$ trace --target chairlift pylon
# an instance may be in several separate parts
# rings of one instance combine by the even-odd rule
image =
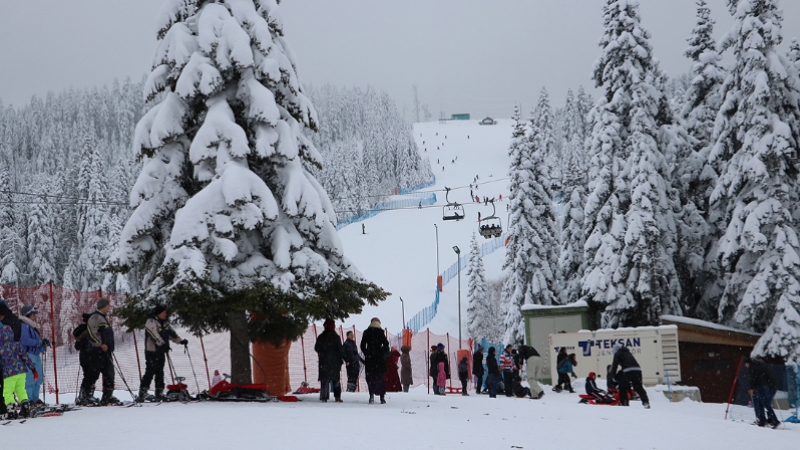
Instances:
[[[443,208],[443,221],[457,220],[455,221],[463,220],[465,217],[464,206],[455,202],[449,202],[449,196],[450,188],[445,187],[446,193],[446,198],[447,204]]]
[[[479,220],[479,234],[486,239],[490,239],[493,237],[500,237],[502,234],[502,222],[500,218],[496,216],[496,208],[493,200],[490,201],[493,208],[493,213],[492,215]]]

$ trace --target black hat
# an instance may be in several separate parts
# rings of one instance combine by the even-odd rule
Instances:
[[[153,315],[157,316],[163,312],[167,310],[166,309],[165,307],[161,305],[157,305],[153,310]]]

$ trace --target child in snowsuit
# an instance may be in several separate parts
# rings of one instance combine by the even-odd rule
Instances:
[[[445,364],[443,361],[439,361],[438,364],[437,386],[438,386],[440,396],[441,395],[445,395],[446,375],[445,368]]]
[[[614,401],[614,399],[608,395],[605,391],[598,388],[596,384],[596,375],[594,372],[590,372],[586,379],[585,388],[586,394],[594,397],[594,403],[610,403]]]
[[[8,406],[8,417],[16,419],[15,406],[15,393],[20,405],[20,416],[25,417],[29,416],[30,410],[26,388],[26,377],[28,370],[32,371],[35,380],[38,380],[38,373],[33,362],[19,342],[15,342],[11,328],[5,325],[0,324],[0,360],[2,364],[3,390],[3,403]]]
[[[469,395],[467,391],[467,386],[469,375],[469,366],[468,359],[465,355],[461,360],[458,366],[458,371],[459,377],[462,387],[462,395],[467,396]]]
[[[571,393],[575,393],[571,385],[570,375],[574,378],[578,378],[574,371],[573,367],[577,365],[576,356],[573,352],[565,359],[558,371],[559,376],[557,385],[555,388],[556,392],[560,392],[562,389],[566,389]]]

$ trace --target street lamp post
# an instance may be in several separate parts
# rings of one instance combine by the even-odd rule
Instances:
[[[401,328],[405,329],[406,327],[406,323],[404,313],[404,302],[402,298],[403,297],[399,297],[401,302],[402,316],[403,323],[403,327]]]
[[[441,290],[438,283],[440,273],[439,258],[439,249],[438,230],[438,226],[439,225],[435,224],[434,225],[436,229],[436,245],[437,267],[437,273],[436,277],[437,283],[437,289]]]
[[[461,291],[460,286],[461,288],[460,281],[460,250],[458,246],[454,246],[453,249],[458,257],[457,265],[458,267],[457,274],[458,272],[458,325],[459,331],[458,329],[459,341],[459,350],[461,350],[462,335],[461,332]]]

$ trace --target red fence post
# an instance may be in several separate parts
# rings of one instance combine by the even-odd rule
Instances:
[[[729,397],[728,403],[726,408],[725,419],[723,420],[727,420],[729,410],[731,402],[732,402],[735,389],[738,379],[742,364],[745,358],[742,356],[739,363],[735,377],[732,384],[731,391]]]
[[[58,381],[57,358],[57,343],[55,335],[54,305],[53,290],[53,281],[50,279],[49,286],[50,308],[51,332],[53,355],[54,376],[55,384],[55,388],[56,404],[59,404],[59,390]],[[43,381],[46,383],[46,380]]]
[[[209,389],[214,386],[211,385],[211,380],[206,353],[203,340],[202,335],[200,335],[199,338],[203,355],[204,362],[207,375],[207,378]]]
[[[425,361],[426,365],[426,373],[425,375],[426,379],[426,383],[428,390],[428,394],[430,394],[430,369],[429,365],[430,361],[430,358],[429,353],[426,357]],[[428,327],[427,332],[427,342],[426,351],[430,353],[430,330]]]

